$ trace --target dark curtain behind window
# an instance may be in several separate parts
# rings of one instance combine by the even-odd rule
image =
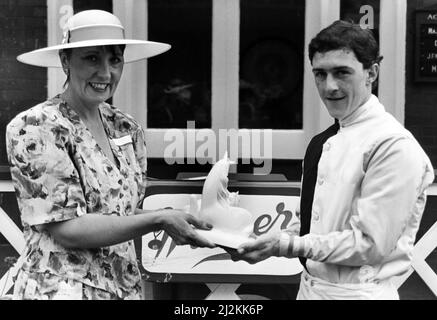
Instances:
[[[113,8],[112,4],[112,0],[74,0],[73,3],[73,8],[75,13],[77,13],[81,11],[93,9],[98,9],[110,12],[112,13]]]

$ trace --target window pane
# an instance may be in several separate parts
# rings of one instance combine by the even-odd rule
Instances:
[[[303,74],[304,52],[305,18],[305,0],[241,0],[240,53],[239,124],[239,128],[302,129]]]
[[[211,88],[212,4],[211,0],[149,0],[148,16],[149,22],[148,31],[150,40],[169,43],[173,46],[169,51],[148,60],[148,128],[187,128],[187,121],[195,121],[196,128],[211,128]]]
[[[77,13],[81,11],[93,9],[97,9],[112,12],[112,0],[74,0],[73,2],[74,12]]]

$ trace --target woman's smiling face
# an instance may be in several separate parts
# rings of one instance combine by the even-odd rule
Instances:
[[[112,97],[116,89],[122,74],[124,63],[123,52],[120,46],[96,46],[90,47],[75,48],[71,50],[71,54],[61,56],[62,64],[69,69],[69,79],[68,88],[76,97],[86,104],[91,105],[98,104],[107,100]]]

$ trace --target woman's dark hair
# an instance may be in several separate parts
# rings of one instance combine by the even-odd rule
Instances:
[[[110,52],[114,54],[116,53],[115,51],[118,46],[122,52],[123,55],[126,47],[125,45],[107,45],[109,46],[105,46]],[[59,51],[59,56],[61,57],[64,53],[69,61],[70,58],[72,53],[73,48],[68,48]],[[67,77],[67,78],[63,85],[63,88],[65,88],[69,82],[70,78],[70,74],[68,72]]]
[[[345,21],[339,20],[333,23],[329,26],[318,33],[315,38],[312,39],[309,45],[309,57],[311,64],[314,56],[317,52],[321,53],[325,53],[332,50],[347,49],[353,51],[358,61],[363,64],[364,69],[368,69],[375,63],[379,64],[383,57],[379,55],[379,46],[370,29],[363,29],[360,25]]]

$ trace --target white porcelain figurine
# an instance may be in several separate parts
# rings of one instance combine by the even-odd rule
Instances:
[[[227,188],[228,186],[228,177],[229,167],[233,162],[228,158],[227,151],[223,158],[214,164],[205,181],[202,192],[202,195],[198,217],[212,224],[214,232],[225,235],[230,234],[240,237],[246,238],[251,234],[253,226],[253,221],[252,214],[247,210],[238,206],[239,200],[238,192],[229,192]],[[192,198],[190,206],[191,212],[197,211],[198,203],[195,198]]]

